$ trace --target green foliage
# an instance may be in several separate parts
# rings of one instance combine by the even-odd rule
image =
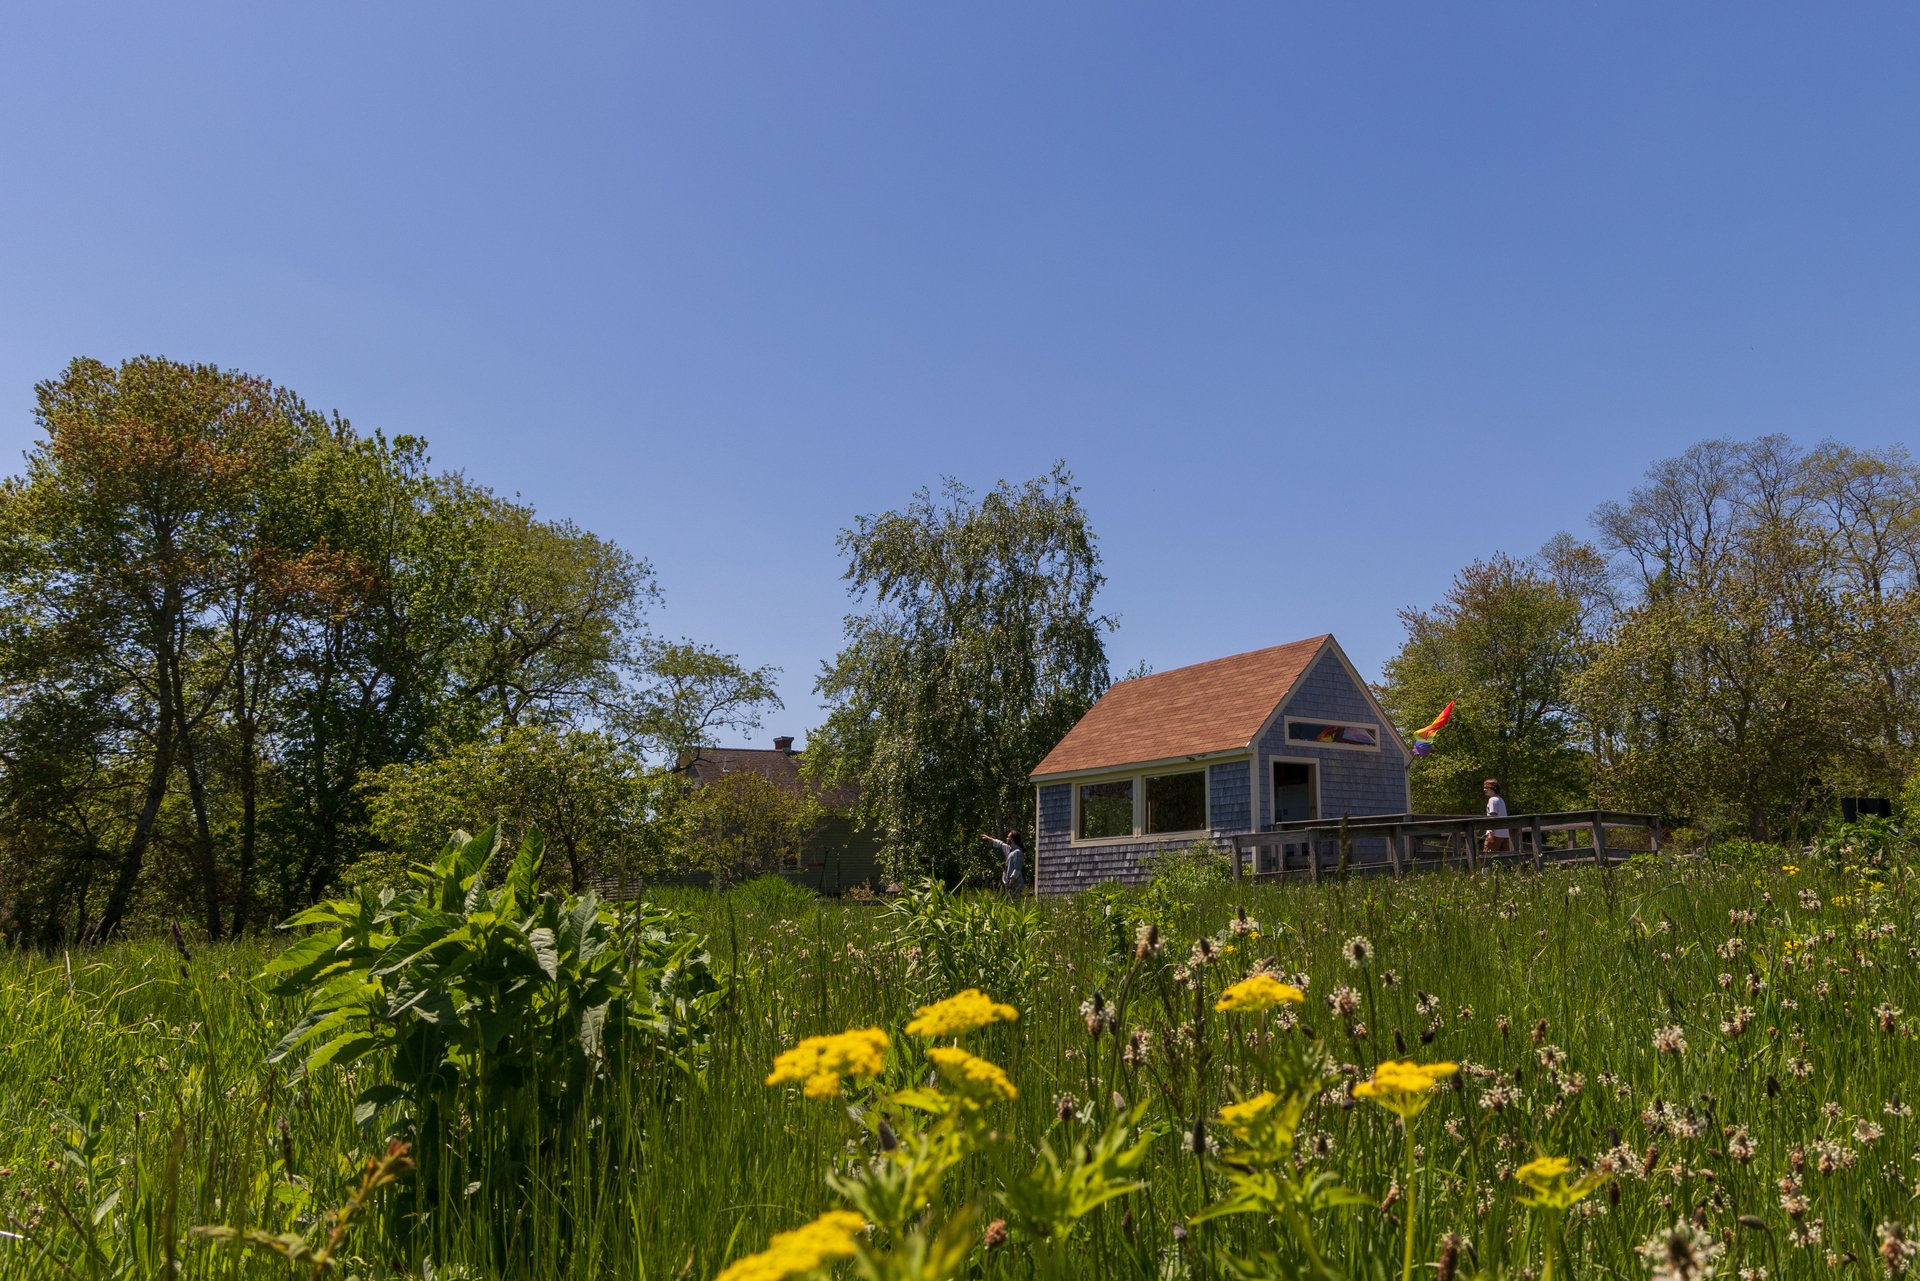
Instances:
[[[664,848],[638,768],[720,728],[748,728],[774,699],[770,667],[751,671],[712,647],[649,638],[645,616],[660,598],[649,564],[610,542],[454,474],[431,474],[424,441],[362,434],[261,377],[145,356],[115,367],[82,359],[37,388],[36,422],[45,432],[20,475],[0,485],[0,751],[0,926],[50,945],[184,917],[211,938],[250,931],[338,886],[347,853],[368,846],[369,795],[380,794],[391,851],[424,855],[446,836],[417,830],[462,809],[477,822],[508,805],[539,819],[572,883],[647,870]],[[352,872],[362,882],[398,869],[374,864]]]
[[[1069,472],[1059,463],[1048,475],[1017,485],[1003,482],[976,503],[968,489],[949,479],[939,498],[923,489],[906,508],[861,518],[839,538],[852,594],[872,598],[869,610],[846,619],[844,648],[815,684],[832,709],[826,725],[810,737],[807,768],[830,786],[858,786],[862,824],[880,834],[890,875],[901,882],[928,874],[955,880],[968,870],[986,871],[994,860],[976,833],[1021,828],[1032,819],[1030,772],[1109,684],[1102,633],[1112,625],[1094,609],[1103,578],[1095,542]]]
[[[396,882],[408,867],[442,846],[451,830],[480,828],[501,813],[521,816],[503,829],[502,838],[511,843],[535,827],[542,833],[547,853],[561,858],[547,869],[550,881],[578,892],[597,882],[623,882],[665,869],[672,833],[657,811],[671,784],[646,772],[639,758],[621,750],[607,734],[590,731],[561,731],[538,724],[513,727],[498,738],[461,744],[432,759],[389,765],[366,776],[370,832],[384,849],[370,852],[346,872],[350,884],[378,884]]]
[[[1728,866],[1761,868],[1776,867],[1792,862],[1794,855],[1785,847],[1774,843],[1743,838],[1732,838],[1714,843],[1705,849],[1705,855],[1710,861]]]
[[[1314,1275],[1307,1243],[1342,1277],[1383,1278],[1401,1273],[1410,1224],[1416,1276],[1433,1275],[1456,1233],[1457,1276],[1516,1278],[1555,1251],[1554,1278],[1647,1275],[1636,1247],[1667,1234],[1681,1205],[1726,1251],[1715,1275],[1825,1276],[1827,1250],[1879,1265],[1880,1224],[1913,1224],[1910,1171],[1912,1083],[1920,1074],[1920,971],[1913,967],[1915,866],[1859,868],[1806,858],[1729,866],[1689,857],[1473,878],[1459,874],[1223,887],[1196,900],[1144,956],[1130,943],[1116,975],[1093,897],[1030,903],[1044,978],[1019,1005],[1020,1017],[968,1035],[966,1049],[1002,1064],[1019,1095],[980,1108],[978,1136],[929,1192],[921,1142],[935,1115],[894,1101],[950,1082],[903,1027],[922,1003],[890,913],[824,899],[799,917],[767,916],[726,894],[677,896],[730,962],[730,985],[695,1073],[634,1052],[596,1083],[593,1102],[491,1180],[402,1176],[332,1255],[336,1277],[709,1277],[830,1205],[856,1179],[884,1230],[860,1238],[879,1269],[921,1260],[920,1275],[1008,1280]],[[241,1253],[190,1231],[206,1223],[317,1252],[389,1136],[354,1117],[363,1089],[386,1081],[377,1056],[302,1076],[263,1060],[300,1011],[244,980],[273,958],[258,940],[177,951],[133,940],[75,953],[0,952],[0,1231],[0,1276],[287,1278],[290,1266],[268,1245]],[[877,1027],[892,1038],[882,1074],[825,1103],[764,1085],[774,1059],[806,1036]],[[1414,1124],[1412,1178],[1401,1121],[1348,1090],[1389,1058],[1461,1063]],[[1238,1135],[1222,1109],[1290,1086],[1291,1064],[1260,1061],[1317,1047],[1342,1066],[1337,1082]],[[1552,1225],[1514,1172],[1535,1155],[1567,1156],[1578,1174],[1617,1168],[1612,1184]],[[1307,1001],[1250,1013],[1214,1011],[1220,991],[1258,968],[1305,987]],[[1288,1226],[1286,1178],[1305,1196],[1354,1195],[1307,1212],[1310,1239]],[[491,1132],[442,1135],[442,1171]],[[1152,1136],[1142,1160],[1119,1169],[1102,1159]],[[985,973],[956,971],[955,982],[1005,997]],[[1202,1213],[1267,1197],[1281,1212]],[[1375,944],[1364,968],[1343,955],[1355,934]],[[1798,1219],[1780,1189],[1790,1177],[1810,1204]],[[1136,1181],[1065,1227],[1074,1209]],[[1686,1044],[1659,1049],[1656,1033],[1673,1026]],[[1137,1130],[1105,1143],[1144,1104]]]
[[[1039,914],[1031,904],[1011,902],[996,894],[959,894],[930,879],[888,901],[884,911],[889,946],[905,959],[905,978],[910,992],[917,998],[931,1001],[970,987],[983,988],[1017,1005],[1046,980],[1050,968],[1044,954]]]
[[[770,916],[794,916],[812,909],[818,902],[818,896],[811,890],[779,875],[762,875],[741,883],[730,892],[730,896],[741,904],[758,910]]]
[[[750,770],[735,770],[690,788],[678,798],[675,809],[676,843],[673,861],[679,869],[707,874],[718,889],[742,877],[799,867],[806,841],[818,830],[827,813],[812,787],[803,780],[783,782]]]
[[[1500,777],[1507,795],[1527,811],[1550,811],[1584,806],[1590,793],[1588,758],[1579,748],[1569,704],[1569,684],[1585,663],[1584,608],[1578,593],[1543,568],[1500,555],[1460,570],[1443,601],[1429,611],[1407,609],[1400,612],[1408,637],[1386,668],[1380,702],[1406,735],[1429,721],[1451,700],[1456,708],[1430,756],[1414,760],[1409,777],[1415,812],[1470,813],[1483,809],[1482,779]],[[1576,549],[1564,546],[1540,558],[1548,566],[1578,560]]]
[[[678,762],[688,752],[713,741],[714,732],[723,728],[743,735],[759,727],[763,710],[781,706],[773,683],[780,669],[769,666],[749,670],[740,665],[737,657],[691,641],[669,642],[649,640],[640,645],[640,657],[647,679],[644,691],[615,711],[616,721],[628,736],[646,745],[666,762]]]
[[[1920,471],[1902,449],[1865,453],[1829,442],[1806,454],[1781,435],[1743,442],[1714,439],[1656,464],[1626,502],[1605,504],[1594,518],[1623,572],[1621,606],[1573,694],[1594,745],[1601,802],[1623,808],[1660,811],[1719,833],[1802,840],[1821,820],[1839,791],[1892,795],[1920,731],[1920,691],[1911,678],[1920,649],[1916,522],[1920,517]]]
[[[1813,856],[1836,867],[1857,866],[1883,867],[1895,860],[1906,861],[1916,853],[1916,842],[1898,825],[1888,819],[1872,816],[1864,816],[1853,822],[1837,822],[1827,827],[1816,837],[1811,846]]]
[[[1229,883],[1231,879],[1231,847],[1206,839],[1199,839],[1180,849],[1163,851],[1155,856],[1149,865],[1148,883],[1150,891],[1163,894],[1185,905],[1182,910]]]
[[[473,837],[458,834],[435,863],[411,874],[408,889],[361,892],[304,910],[286,924],[310,930],[266,967],[263,977],[270,993],[301,999],[305,1012],[268,1055],[269,1063],[292,1059],[306,1077],[368,1061],[378,1078],[357,1093],[355,1120],[368,1125],[386,1108],[397,1109],[397,1133],[414,1143],[427,1184],[505,1181],[494,1193],[508,1196],[540,1146],[565,1133],[577,1118],[597,1116],[610,1083],[626,1072],[697,1069],[720,994],[698,937],[677,928],[670,914],[644,909],[624,915],[587,896],[574,898],[539,890],[542,838],[530,831],[496,888],[485,877],[501,843],[495,828]]]

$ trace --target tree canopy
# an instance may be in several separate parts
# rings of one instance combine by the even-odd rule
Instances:
[[[115,367],[84,358],[36,388],[37,441],[22,473],[0,487],[0,931],[47,941],[112,933],[132,916],[188,916],[213,938],[258,927],[324,894],[348,864],[385,836],[428,858],[456,825],[512,818],[450,803],[474,797],[543,817],[572,877],[639,857],[633,833],[635,779],[670,768],[677,748],[717,728],[749,725],[774,701],[770,669],[751,671],[712,646],[656,641],[647,623],[661,596],[648,562],[565,520],[552,520],[459,474],[432,473],[423,441],[358,433],[346,419],[313,411],[294,393],[247,373],[142,356]],[[371,827],[368,798],[378,795],[394,814],[407,779],[439,779],[454,814]]]
[[[1709,833],[1772,837],[1802,834],[1834,812],[1837,795],[1899,795],[1920,741],[1920,468],[1900,447],[1866,452],[1830,440],[1809,451],[1778,435],[1748,441],[1710,440],[1648,468],[1645,484],[1594,512],[1595,545],[1560,536],[1529,563],[1498,556],[1463,570],[1443,603],[1430,611],[1406,610],[1407,640],[1387,668],[1383,699],[1403,725],[1417,724],[1451,696],[1462,702],[1435,755],[1414,768],[1416,805],[1453,809],[1470,802],[1469,784],[1481,771],[1510,778],[1510,791],[1531,807],[1562,798],[1661,814]]]
[[[1031,828],[1033,807],[1029,773],[1108,686],[1103,635],[1113,624],[1095,608],[1103,578],[1096,541],[1064,463],[1024,483],[1002,482],[982,497],[949,478],[937,496],[924,488],[902,509],[861,517],[840,536],[850,594],[868,605],[845,620],[845,645],[815,683],[831,709],[825,726],[810,738],[808,768],[827,784],[859,787],[861,821],[879,834],[890,872],[953,878],[988,864],[978,833]]]

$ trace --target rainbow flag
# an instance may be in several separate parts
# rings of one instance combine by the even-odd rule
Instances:
[[[1425,756],[1431,753],[1433,737],[1448,723],[1454,708],[1454,702],[1450,700],[1438,716],[1426,726],[1414,732],[1413,753],[1417,756]]]

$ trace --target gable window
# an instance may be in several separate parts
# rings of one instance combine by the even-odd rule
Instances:
[[[1308,720],[1298,720],[1288,717],[1286,737],[1289,743],[1323,746],[1351,747],[1377,750],[1380,744],[1379,731],[1375,725]]]
[[[1076,835],[1079,840],[1094,840],[1133,835],[1134,780],[1126,779],[1106,782],[1083,784],[1078,789],[1079,811]]]
[[[1145,776],[1145,833],[1156,834],[1196,831],[1206,826],[1206,776],[1204,771]]]

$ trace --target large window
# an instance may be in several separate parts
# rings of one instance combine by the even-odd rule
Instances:
[[[1191,769],[1078,784],[1075,789],[1074,840],[1080,842],[1201,832],[1208,828],[1207,770]]]
[[[1083,841],[1131,835],[1133,831],[1134,783],[1132,779],[1083,784],[1079,788],[1079,813],[1077,837]]]
[[[1145,833],[1154,834],[1196,831],[1206,826],[1206,776],[1204,771],[1145,776]]]
[[[1377,726],[1289,719],[1287,723],[1287,738],[1289,742],[1327,746],[1340,746],[1378,749],[1379,735]]]

